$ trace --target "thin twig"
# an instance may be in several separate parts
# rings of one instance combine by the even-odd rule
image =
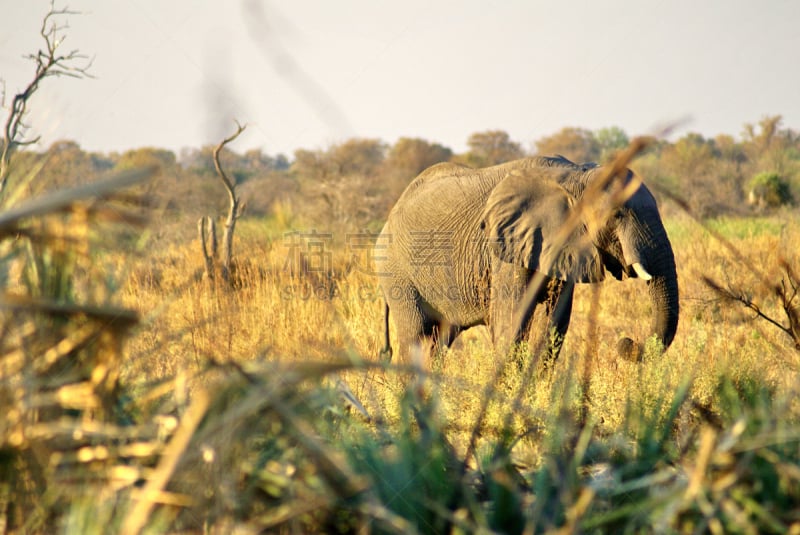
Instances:
[[[774,285],[775,294],[780,300],[782,308],[788,319],[789,325],[785,326],[782,322],[765,313],[760,306],[743,292],[730,287],[723,287],[708,277],[701,278],[705,284],[724,299],[740,303],[754,312],[756,316],[771,324],[789,336],[795,344],[795,348],[800,350],[800,303],[795,304],[800,284],[789,264],[785,259],[781,259],[780,263],[786,274],[779,284]]]
[[[237,121],[235,121],[238,130],[230,136],[222,140],[213,150],[213,159],[216,170],[226,189],[227,190],[232,203],[235,197],[235,183],[230,178],[224,170],[220,162],[220,153],[225,146],[235,140],[245,129],[247,125],[242,125]]]
[[[756,316],[761,318],[774,325],[783,331],[791,334],[780,322],[765,314],[758,305],[743,293],[730,288],[724,288],[720,286],[714,281],[707,277],[702,277],[703,282],[723,298],[729,300],[739,302],[756,313]]]

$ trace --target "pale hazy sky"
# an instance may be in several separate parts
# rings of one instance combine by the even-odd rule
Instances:
[[[350,137],[377,137],[392,144],[400,136],[421,137],[463,151],[469,133],[501,128],[529,149],[533,141],[569,125],[595,129],[617,125],[632,135],[648,133],[667,122],[691,118],[675,135],[696,131],[710,137],[722,132],[738,136],[745,122],[755,122],[765,115],[783,114],[785,126],[800,129],[800,4],[795,0],[632,0],[598,1],[291,0],[267,2],[256,0],[70,0],[63,4],[83,14],[71,16],[64,49],[77,48],[94,57],[92,80],[47,79],[31,104],[30,123],[42,138],[41,149],[58,139],[75,139],[85,150],[118,151],[150,145],[177,150],[212,143],[233,130],[233,118],[249,124],[247,132],[231,147],[238,151],[258,147],[270,154],[282,152],[290,156],[296,148],[325,148]],[[41,46],[37,33],[47,0],[0,0],[0,73],[9,94],[22,88],[31,76],[33,64],[20,57]]]

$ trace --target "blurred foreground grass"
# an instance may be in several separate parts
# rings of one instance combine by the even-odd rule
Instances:
[[[624,532],[800,533],[800,425],[797,402],[798,353],[779,335],[714,297],[699,281],[702,274],[743,285],[775,308],[764,285],[691,220],[668,220],[680,275],[682,316],[676,341],[665,355],[651,350],[640,364],[617,360],[613,347],[621,334],[641,339],[651,316],[644,286],[632,281],[580,288],[564,351],[552,373],[526,383],[515,363],[497,371],[484,329],[473,329],[436,362],[432,374],[413,379],[414,371],[376,362],[381,344],[381,304],[375,281],[354,243],[332,235],[326,251],[331,273],[293,270],[295,240],[287,221],[241,221],[236,247],[235,287],[215,286],[202,278],[198,243],[174,244],[156,252],[140,247],[136,255],[107,246],[116,243],[136,244],[141,231],[141,196],[109,190],[130,184],[117,175],[96,191],[88,189],[1,221],[6,292],[1,304],[0,401],[0,525],[3,531],[34,533],[281,532],[443,533]],[[717,228],[769,276],[777,276],[778,255],[797,255],[798,220],[732,220]]]

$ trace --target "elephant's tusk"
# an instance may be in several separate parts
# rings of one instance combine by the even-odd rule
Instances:
[[[631,266],[636,273],[638,277],[646,281],[652,280],[653,276],[645,269],[641,263],[637,262]]]

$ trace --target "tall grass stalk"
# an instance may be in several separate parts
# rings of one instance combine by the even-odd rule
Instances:
[[[336,269],[323,275],[286,271],[286,251],[244,231],[232,289],[218,288],[197,277],[196,244],[177,244],[135,260],[102,244],[134,242],[142,221],[139,201],[117,188],[135,186],[147,173],[132,173],[21,205],[0,215],[7,289],[0,303],[0,492],[0,523],[5,531],[38,533],[247,532],[371,533],[800,532],[800,425],[796,395],[797,362],[785,342],[735,320],[732,312],[712,301],[688,301],[687,318],[667,354],[648,347],[640,364],[615,359],[616,324],[637,330],[629,316],[650,317],[639,289],[633,284],[613,294],[604,286],[577,292],[573,329],[565,340],[561,358],[544,371],[531,365],[525,350],[502,366],[492,358],[486,334],[476,329],[440,358],[434,374],[379,363],[381,302],[369,273]],[[724,251],[699,241],[709,238],[698,232],[676,246],[686,296],[705,296],[695,274],[715,270]],[[752,251],[772,251],[777,243],[794,237],[744,235]],[[333,250],[335,260],[345,262],[352,251]],[[127,273],[128,281],[116,282],[113,276]]]

